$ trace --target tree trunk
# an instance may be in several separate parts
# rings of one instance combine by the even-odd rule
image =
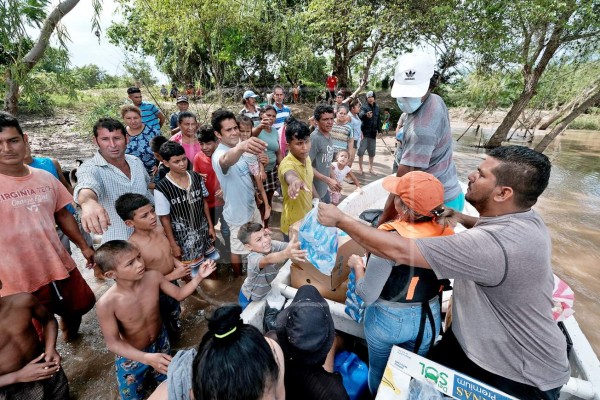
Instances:
[[[348,89],[350,83],[348,77],[349,64],[350,60],[342,53],[344,52],[339,52],[335,51],[338,55],[334,60],[334,70],[338,79],[338,89]]]
[[[376,44],[372,48],[368,56],[367,57],[366,61],[359,84],[359,87],[351,94],[354,98],[366,87],[369,81],[368,79],[370,73],[370,69],[374,60],[376,56],[379,51],[380,47],[379,45],[380,41],[376,41]]]
[[[16,80],[12,79],[10,69],[7,69],[5,76],[5,85],[6,89],[4,101],[4,111],[6,111],[13,115],[17,115],[18,107],[19,85]]]
[[[542,118],[541,122],[538,128],[540,130],[545,130],[553,123],[561,117],[567,110],[572,108],[575,104],[575,100],[573,100],[563,107],[559,107],[559,109],[554,113]]]
[[[34,67],[42,57],[49,43],[50,38],[60,20],[78,4],[80,0],[64,0],[57,5],[50,13],[45,20],[40,32],[38,39],[30,50],[22,59],[17,61],[12,71],[7,78],[4,105],[4,110],[14,115],[18,112],[18,94],[20,83]]]
[[[553,128],[537,145],[534,150],[539,152],[543,152],[556,136],[566,129],[569,124],[578,116],[594,105],[600,103],[600,86],[598,86],[595,93],[592,93],[588,99],[576,107]]]
[[[499,147],[506,138],[512,126],[517,120],[519,116],[524,110],[535,93],[539,80],[546,69],[550,61],[562,43],[561,36],[564,30],[564,26],[571,16],[575,9],[574,5],[566,11],[557,22],[552,29],[552,33],[547,41],[542,41],[530,59],[524,61],[523,68],[523,72],[525,80],[525,84],[520,96],[515,102],[497,129],[489,140],[485,145],[486,148],[492,148]],[[545,32],[539,32],[540,37],[546,37]],[[526,57],[530,57],[528,53]]]
[[[569,102],[558,109],[555,113],[550,115],[543,118],[538,128],[539,130],[543,130],[547,129],[550,125],[556,121],[566,113],[571,111],[580,104],[581,104],[582,100],[588,99],[600,86],[600,80],[597,80],[581,94],[577,96]]]
[[[512,127],[528,104],[535,92],[535,88],[537,84],[538,79],[531,79],[530,84],[526,84],[526,85],[518,99],[514,102],[511,108],[498,127],[492,136],[484,146],[486,148],[495,148],[500,146],[506,139]]]

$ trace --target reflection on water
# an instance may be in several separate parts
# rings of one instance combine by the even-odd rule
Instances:
[[[569,284],[576,294],[575,315],[596,354],[600,356],[600,332],[596,327],[600,317],[600,276],[598,270],[600,260],[600,132],[578,131],[567,131],[566,135],[560,136],[543,152],[552,160],[552,171],[549,186],[538,202],[535,208],[543,217],[551,232],[553,245],[553,262],[554,272]],[[468,132],[459,142],[455,142],[455,157],[460,179],[465,181],[469,172],[475,168],[485,154],[484,150],[473,148],[481,139]],[[456,129],[455,139],[463,130]],[[534,144],[540,140],[541,136],[536,138]]]

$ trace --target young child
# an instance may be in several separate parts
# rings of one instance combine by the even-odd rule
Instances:
[[[313,185],[313,179],[314,175],[309,153],[311,145],[310,138],[310,130],[307,124],[290,117],[287,122],[285,128],[286,139],[289,153],[283,159],[278,169],[279,179],[282,185],[283,205],[280,224],[280,229],[287,241],[288,236],[289,226],[303,218],[312,209],[312,199],[319,197]]]
[[[145,195],[131,193],[126,193],[118,198],[115,204],[117,213],[127,226],[134,228],[134,232],[128,240],[139,248],[147,270],[154,270],[160,272],[168,280],[177,286],[177,280],[190,275],[190,268],[172,256],[171,247],[162,227],[157,222],[157,218],[154,207]],[[180,330],[180,323],[179,318],[181,311],[180,303],[162,292],[159,298],[161,318],[171,339],[177,336]]]
[[[331,168],[330,177],[334,179],[341,185],[343,185],[345,177],[348,176],[351,178],[356,187],[356,192],[362,193],[359,181],[353,173],[351,169],[348,165],[350,156],[348,151],[344,150],[337,151],[336,162],[331,164]],[[341,192],[331,192],[330,190],[330,195],[332,204],[337,205],[340,203],[341,197]]]
[[[217,260],[219,255],[214,246],[215,234],[207,202],[203,199],[209,195],[202,178],[197,172],[187,171],[188,161],[183,147],[177,143],[169,141],[162,145],[159,152],[165,165],[169,168],[168,175],[157,184],[154,192],[155,198],[156,212],[159,217],[167,237],[170,243],[173,256],[180,259],[185,264],[190,266],[193,276],[205,257]]]
[[[390,110],[389,108],[385,108],[383,113],[382,130],[383,135],[387,135],[389,131],[390,125]]]
[[[160,148],[162,144],[166,143],[169,140],[165,137],[161,135],[155,137],[150,140],[150,147],[156,159],[157,166],[152,176],[154,185],[164,178],[169,171],[169,168],[165,166],[159,153]],[[187,170],[190,171],[192,170],[191,163],[188,163],[188,167]]]
[[[257,205],[265,204],[265,211],[263,215],[263,219],[268,219],[270,216],[271,210],[263,184],[263,182],[266,178],[263,162],[264,160],[260,159],[256,156],[249,153],[243,153],[242,158],[248,165],[250,172],[253,174],[255,185],[257,189]],[[242,141],[248,140],[252,134],[253,124],[251,119],[246,116],[239,116],[237,119],[241,142]],[[263,153],[260,158],[264,158],[268,163],[268,157]]]
[[[157,384],[165,380],[168,366],[171,360],[169,339],[160,317],[159,306],[159,295],[161,291],[179,301],[183,300],[194,292],[202,280],[215,270],[214,260],[206,260],[199,267],[198,273],[183,287],[174,286],[158,271],[146,270],[144,261],[138,248],[132,243],[121,240],[113,240],[105,243],[96,251],[95,260],[107,278],[116,280],[116,284],[107,290],[97,303],[97,316],[108,349],[116,355],[115,363],[119,392],[122,399],[145,399]]]
[[[272,199],[276,190],[279,190],[280,183],[278,179],[277,168],[282,159],[281,154],[279,140],[279,133],[277,129],[273,128],[273,124],[277,116],[277,112],[272,105],[267,105],[260,110],[259,114],[261,121],[259,126],[261,130],[257,137],[268,145],[264,153],[267,155],[268,161],[264,167],[266,179],[264,179],[263,184],[264,189],[267,196],[267,201],[258,206],[263,218],[264,226],[268,228],[269,216],[265,216],[265,211],[272,208]]]
[[[28,293],[19,293],[0,298],[0,337],[2,341],[0,348],[0,358],[3,362],[0,366],[0,399],[52,399],[65,400],[69,399],[69,388],[67,378],[60,366],[61,358],[56,349],[56,342],[58,331],[57,321],[52,314],[47,311],[34,296]],[[37,320],[43,326],[44,344],[40,343],[38,335],[31,319]],[[3,284],[0,280],[0,290]]]
[[[268,231],[266,230],[259,223],[250,222],[240,228],[238,238],[250,252],[247,258],[247,276],[240,290],[239,298],[239,302],[244,310],[250,302],[261,300],[267,295],[271,288],[271,283],[277,275],[282,263],[291,258],[298,260],[303,261],[307,251],[299,249],[299,243],[295,241],[288,243],[272,240]]]

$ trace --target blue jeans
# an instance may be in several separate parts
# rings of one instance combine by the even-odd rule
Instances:
[[[364,330],[368,345],[369,361],[369,387],[371,392],[375,394],[381,381],[393,345],[397,345],[407,350],[415,352],[415,340],[418,336],[422,308],[420,304],[394,303],[379,299],[365,309]],[[417,353],[424,356],[429,349],[432,336],[430,320],[426,320],[422,343]],[[434,318],[436,330],[436,337],[441,325],[440,306],[437,296],[428,302]]]

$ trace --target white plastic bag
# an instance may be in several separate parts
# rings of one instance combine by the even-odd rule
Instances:
[[[313,208],[304,218],[299,228],[298,239],[300,244],[300,248],[308,252],[307,260],[311,263],[321,272],[326,275],[330,275],[335,265],[338,246],[337,232],[337,228],[333,227],[327,227],[320,224],[317,219],[318,208]]]

